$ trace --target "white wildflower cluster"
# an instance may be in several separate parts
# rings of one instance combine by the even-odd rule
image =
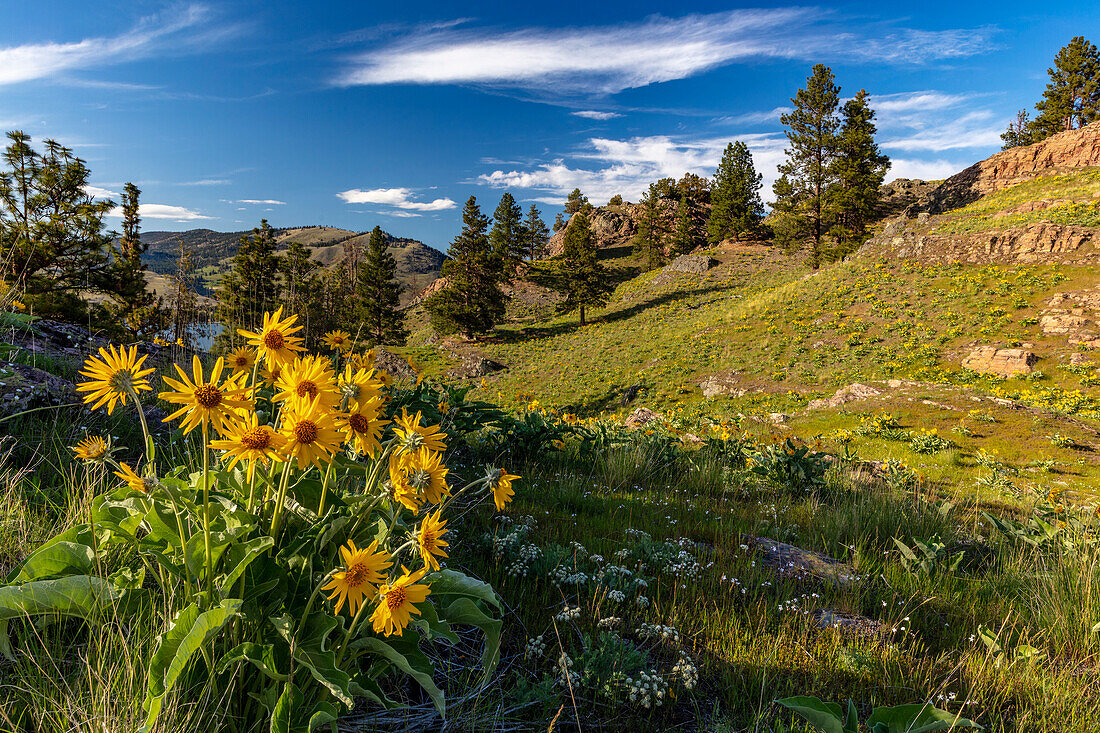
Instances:
[[[597,623],[597,627],[602,630],[609,630],[614,629],[620,626],[622,621],[621,617],[611,616],[600,619]]]
[[[639,595],[635,600],[638,607],[642,608],[646,608],[650,605],[650,601],[647,597],[643,595]]]
[[[621,548],[614,553],[614,557],[620,560],[627,558],[630,554],[630,550],[626,548]]]
[[[672,669],[672,673],[679,676],[686,690],[692,690],[698,681],[698,670],[694,663],[688,655],[681,651],[679,658],[676,664]]]
[[[590,559],[593,563],[600,564],[604,562],[603,556],[597,554],[591,556]]]
[[[580,543],[576,541],[572,541],[569,547],[577,557],[584,558],[588,558],[588,552],[586,548]]]
[[[608,594],[608,599],[616,603],[622,603],[625,599],[625,595],[622,591],[618,590],[611,590]]]
[[[648,709],[654,706],[659,706],[663,704],[665,696],[668,692],[669,684],[655,670],[651,672],[642,669],[637,678],[625,677],[623,684],[630,701]]]
[[[657,624],[650,624],[643,622],[639,628],[639,636],[648,639],[656,639],[662,641],[670,641],[674,643],[678,643],[680,639],[678,632],[673,626],[668,626]]]
[[[685,579],[694,580],[703,572],[704,568],[696,559],[693,555],[686,550],[681,549],[663,568],[663,572],[669,575],[676,576]]]
[[[635,542],[652,541],[651,535],[644,531],[633,528],[627,528],[624,532],[624,539]]]
[[[574,620],[580,617],[581,610],[579,606],[572,608],[565,606],[562,611],[555,615],[555,620],[559,622],[565,622]]]
[[[547,645],[543,635],[529,639],[526,645],[524,655],[525,659],[537,659],[542,657],[546,651]]]
[[[538,561],[542,556],[541,548],[534,544],[529,543],[524,545],[519,549],[517,558],[512,563],[506,570],[507,574],[513,577],[524,578],[528,576],[532,571],[532,564]]]
[[[548,572],[548,577],[553,585],[557,586],[570,585],[578,586],[589,582],[589,576],[582,572],[570,572],[570,569],[562,565],[557,565]]]
[[[580,684],[580,676],[577,672],[573,671],[573,660],[563,651],[557,661],[557,681],[564,686],[572,688]]]

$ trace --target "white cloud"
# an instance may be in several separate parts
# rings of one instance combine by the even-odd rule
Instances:
[[[911,134],[899,137],[894,137],[880,142],[881,147],[888,150],[915,151],[930,151],[935,152],[956,149],[1000,147],[1000,135],[1005,126],[1004,121],[993,121],[994,114],[987,110],[976,110],[956,119],[939,121],[934,125],[929,125]]]
[[[286,205],[285,201],[266,199],[268,200],[246,199],[241,200],[236,200],[235,203],[254,205]]]
[[[478,84],[551,90],[559,94],[572,92],[609,93],[687,77],[733,62],[770,58],[817,60],[826,56],[867,62],[884,61],[909,64],[970,55],[989,49],[992,32],[990,28],[926,31],[872,28],[810,7],[736,10],[671,18],[656,15],[640,22],[562,29],[531,28],[512,31],[497,31],[459,27],[416,33],[354,57],[336,81],[341,86],[395,84]]]
[[[975,95],[949,94],[932,90],[880,95],[871,95],[868,102],[878,115],[945,109],[973,101]]]
[[[90,185],[85,185],[85,191],[89,197],[103,199],[107,199],[119,196],[119,193],[108,189]]]
[[[704,176],[712,175],[730,138],[689,139],[666,136],[648,136],[623,140],[593,138],[588,141],[588,148],[573,157],[598,163],[590,167],[571,166],[561,159],[523,170],[498,170],[478,176],[478,182],[489,187],[528,189],[536,192],[535,200],[550,204],[561,204],[568,192],[577,186],[595,202],[602,202],[619,193],[628,200],[637,201],[651,182],[664,177],[681,178],[687,171]],[[766,188],[770,186],[776,166],[782,159],[785,140],[781,134],[752,134],[735,136],[748,145],[753,154],[757,170],[764,175]]]
[[[200,25],[208,15],[206,7],[197,4],[187,7],[168,18],[151,17],[143,19],[131,30],[118,36],[106,38],[91,38],[69,43],[40,43],[0,48],[0,86],[52,77],[73,70],[110,65],[142,58],[164,49],[165,38],[186,29]]]
[[[412,218],[421,217],[422,215],[418,213],[398,210],[392,210],[394,211],[380,212],[384,215],[399,218]]]
[[[381,204],[393,206],[398,209],[417,211],[437,211],[455,208],[456,203],[449,198],[440,198],[427,202],[410,201],[411,188],[397,188],[364,190],[360,189],[353,189],[335,194],[349,204]]]
[[[891,162],[891,167],[888,173],[887,182],[900,178],[930,180],[938,180],[946,178],[968,167],[973,162],[956,162],[944,160],[922,160],[894,158]]]
[[[600,121],[604,121],[622,117],[621,114],[613,112],[592,110],[582,110],[571,112],[572,115],[583,118]]]
[[[179,221],[187,221],[208,220],[216,217],[206,216],[193,210],[180,206],[161,204],[139,204],[139,215],[144,219],[159,219]],[[122,218],[122,208],[117,206],[106,215],[111,217]]]
[[[742,113],[735,115],[724,116],[716,119],[715,123],[738,125],[751,125],[765,123],[769,122],[774,123],[778,123],[781,115],[792,111],[792,108],[787,106],[781,106],[768,110],[758,111]]]
[[[211,186],[228,185],[232,183],[232,181],[225,179],[200,179],[200,180],[184,182],[177,184],[183,186]]]

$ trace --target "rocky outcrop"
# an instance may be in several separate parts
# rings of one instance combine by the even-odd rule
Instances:
[[[777,574],[802,580],[809,579],[844,586],[854,585],[859,580],[858,575],[852,566],[821,553],[807,550],[765,537],[757,537],[754,541],[755,548],[764,566],[772,569]]]
[[[449,281],[448,277],[440,277],[433,281],[425,288],[412,298],[408,304],[408,308],[414,306],[424,301],[431,295],[443,289],[448,285]]]
[[[1057,293],[1050,298],[1045,309],[1041,311],[1039,325],[1045,335],[1066,336],[1069,345],[1100,349],[1100,329],[1097,324],[1100,320],[1100,290],[1083,290]]]
[[[973,350],[962,362],[963,368],[977,372],[1006,377],[1029,373],[1033,370],[1033,365],[1038,361],[1038,357],[1032,352],[1018,348],[999,349],[990,345]]]
[[[480,355],[474,354],[466,354],[461,357],[459,365],[449,371],[451,377],[470,379],[487,376],[508,369],[505,365]]]
[[[880,190],[880,200],[877,214],[880,219],[894,217],[916,204],[918,209],[922,202],[927,202],[928,195],[940,185],[941,181],[928,181],[917,179],[896,179],[882,186]]]
[[[712,375],[704,379],[699,385],[704,397],[709,399],[722,396],[737,397],[744,396],[748,390],[740,381],[738,372],[731,371]]]
[[[627,245],[637,232],[637,223],[640,219],[642,208],[640,204],[626,203],[621,205],[593,208],[588,214],[589,222],[597,247],[604,248]],[[657,200],[661,218],[670,226],[675,220],[677,203],[671,199],[661,198]],[[562,253],[564,244],[565,227],[552,235],[547,245],[547,256],[555,256]]]
[[[904,220],[896,220],[888,223],[873,241],[875,245],[884,246],[896,257],[940,263],[964,262],[977,264],[1002,263],[1030,264],[1035,263],[1064,263],[1069,264],[1100,263],[1100,250],[1096,229],[1041,222],[999,231],[990,231],[956,235],[944,235],[931,233],[919,227],[907,228]]]
[[[881,391],[873,387],[858,383],[854,383],[840,389],[831,398],[811,400],[806,407],[812,409],[834,408],[853,401],[866,399],[880,395]]]
[[[641,407],[633,411],[626,419],[624,423],[626,427],[633,428],[643,427],[660,419],[659,414],[648,408]]]
[[[408,380],[415,381],[418,377],[416,370],[403,358],[383,348],[378,348],[375,353],[374,366],[379,369],[385,372],[396,380]]]
[[[689,273],[700,274],[713,268],[719,264],[719,261],[707,255],[697,254],[684,254],[676,258],[664,268],[666,272]]]
[[[926,201],[914,203],[907,211],[913,215],[919,211],[938,214],[972,203],[982,196],[1028,180],[1074,168],[1100,166],[1100,121],[1083,128],[1060,133],[1035,144],[1005,150],[977,163],[947,179],[928,195]]]

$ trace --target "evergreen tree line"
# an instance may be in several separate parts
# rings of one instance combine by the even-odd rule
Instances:
[[[113,200],[96,198],[88,192],[91,169],[70,149],[48,138],[39,151],[25,132],[9,131],[0,169],[0,304],[4,307],[21,306],[34,315],[88,324],[89,328],[114,338],[146,339],[163,330],[170,316],[164,302],[149,291],[141,260],[146,248],[140,239],[139,189],[130,182],[124,186],[118,206]],[[103,219],[121,209],[121,233],[107,229]]]
[[[1040,100],[1035,104],[1036,116],[1033,120],[1026,109],[1020,110],[1015,119],[1001,136],[1004,149],[1035,143],[1060,132],[1082,127],[1100,119],[1100,54],[1096,46],[1080,35],[1059,50],[1054,59],[1053,66],[1047,69],[1049,80]]]
[[[284,253],[278,253],[275,232],[265,219],[260,226],[242,238],[231,268],[218,287],[216,315],[224,327],[215,340],[215,350],[223,351],[238,344],[237,329],[258,329],[264,313],[282,306],[287,313],[297,314],[308,344],[313,345],[326,333],[335,330],[346,330],[357,340],[372,345],[404,345],[408,337],[400,304],[401,285],[397,280],[397,261],[388,250],[385,235],[377,225],[371,232],[364,249],[346,240],[343,259],[331,268],[324,268],[312,258],[312,248],[292,239]]]

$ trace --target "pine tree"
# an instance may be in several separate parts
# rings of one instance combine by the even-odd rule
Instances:
[[[1078,35],[1059,51],[1054,60],[1054,66],[1046,71],[1051,79],[1043,93],[1043,98],[1036,106],[1038,115],[1030,127],[1036,141],[1057,133],[1086,125],[1100,118],[1100,53],[1095,45]]]
[[[587,197],[583,195],[579,188],[575,188],[568,196],[564,208],[564,213],[570,216],[582,210],[587,210],[590,206],[589,202]]]
[[[623,198],[621,194],[616,194],[610,198],[608,202],[608,206],[623,206]]]
[[[821,64],[816,64],[804,89],[800,89],[792,100],[795,110],[781,116],[781,122],[788,128],[785,132],[789,143],[785,162],[778,167],[785,184],[780,187],[792,201],[781,201],[780,191],[773,187],[780,216],[787,210],[797,210],[800,214],[789,221],[781,223],[777,230],[777,242],[780,234],[793,240],[809,239],[811,243],[810,263],[816,269],[820,264],[823,238],[828,230],[828,190],[831,179],[830,171],[836,152],[836,133],[839,122],[836,115],[840,89],[835,83],[832,70]],[[779,241],[784,245],[791,247],[795,241]]]
[[[875,216],[881,196],[880,189],[890,164],[889,158],[881,153],[874,139],[877,130],[874,121],[874,112],[867,103],[868,93],[861,89],[854,97],[846,102],[842,109],[843,120],[837,139],[837,154],[831,172],[835,182],[830,190],[831,215],[834,223],[831,231],[836,241],[836,251],[831,259],[842,258],[859,248],[870,237],[867,228]]]
[[[1014,147],[1030,145],[1035,141],[1035,133],[1027,110],[1019,110],[1015,121],[1010,123],[1005,132],[1000,135],[1003,142],[1002,150],[1007,150]]]
[[[489,219],[481,213],[475,197],[471,196],[466,203],[463,212],[463,230],[453,241],[448,252],[451,259],[444,263],[441,274],[449,280],[446,287],[430,296],[425,304],[434,327],[440,334],[459,332],[469,338],[489,332],[503,317],[505,310],[505,297],[500,288],[502,273],[500,259],[496,257],[488,236]]]
[[[525,236],[525,255],[528,260],[532,261],[540,259],[546,256],[547,245],[550,237],[550,231],[541,217],[540,212],[534,204],[532,204],[523,223],[523,228]]]
[[[296,239],[289,242],[287,251],[282,255],[279,262],[282,279],[282,296],[281,300],[286,312],[299,315],[299,322],[306,326],[306,331],[310,331],[308,303],[314,298],[315,272],[319,266],[312,258],[313,250]]]
[[[684,195],[678,204],[676,226],[672,234],[670,245],[673,252],[682,254],[690,252],[703,245],[705,240],[694,200]]]
[[[562,255],[559,262],[554,287],[566,297],[559,307],[559,312],[568,313],[575,310],[579,312],[579,322],[582,327],[586,324],[586,309],[601,307],[608,302],[612,288],[606,269],[598,262],[596,245],[586,212],[581,210],[571,220],[565,232]]]
[[[237,254],[233,258],[232,269],[223,279],[217,293],[217,317],[225,326],[215,342],[216,349],[223,350],[238,342],[237,329],[241,328],[254,330],[261,325],[263,312],[278,308],[278,289],[279,258],[276,254],[274,232],[265,218],[259,228],[254,228],[251,236],[242,236]]]
[[[555,218],[553,226],[553,232],[557,232],[561,230],[566,227],[566,222],[562,212],[558,212]]]
[[[188,347],[192,344],[193,330],[199,315],[197,294],[195,290],[195,270],[190,249],[181,237],[177,237],[176,264],[172,279],[173,287],[170,303],[172,318],[172,335],[174,340]]]
[[[727,145],[715,174],[710,196],[712,206],[710,216],[707,222],[707,240],[713,244],[732,238],[757,232],[764,215],[764,207],[759,195],[762,184],[762,176],[756,172],[751,152],[743,142],[737,141]]]
[[[122,227],[114,257],[116,284],[111,296],[110,315],[118,329],[134,339],[149,338],[163,330],[166,315],[163,311],[160,299],[148,290],[142,259],[147,247],[141,240],[139,204],[140,190],[132,182],[124,185],[121,199]]]
[[[666,231],[666,227],[661,215],[660,201],[656,188],[656,184],[651,184],[648,191],[643,195],[641,203],[641,212],[633,242],[634,253],[641,259],[643,268],[648,271],[661,266],[665,263],[664,242]]]
[[[522,219],[523,212],[510,193],[505,191],[494,214],[492,228],[490,234],[490,242],[497,257],[501,259],[504,269],[508,273],[514,273],[515,269],[527,256],[526,236]]]
[[[403,314],[399,309],[401,286],[396,279],[397,267],[395,258],[388,250],[382,230],[377,225],[371,233],[359,271],[357,292],[360,303],[360,317],[364,336],[374,345],[390,345],[403,346],[408,338],[408,332],[404,325]]]
[[[114,206],[113,201],[93,199],[86,190],[90,174],[85,162],[54,140],[45,140],[42,153],[35,150],[28,135],[18,130],[7,134],[10,143],[0,157],[6,168],[0,171],[0,265],[5,271],[5,279],[37,315],[80,320],[91,315],[83,295],[90,292],[112,295],[119,283],[116,262],[112,256],[113,238],[105,229],[103,219]]]

